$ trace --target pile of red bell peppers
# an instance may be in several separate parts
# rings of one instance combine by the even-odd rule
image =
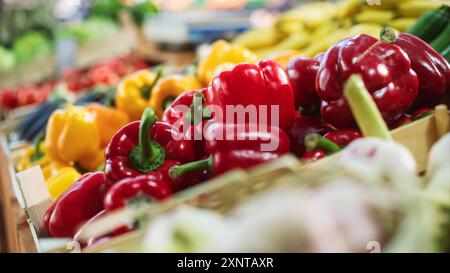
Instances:
[[[361,137],[347,102],[343,95],[343,84],[353,74],[360,74],[387,124],[392,127],[407,123],[427,114],[435,104],[440,103],[450,86],[450,64],[422,40],[407,34],[396,35],[388,29],[383,29],[380,40],[367,35],[360,35],[343,40],[314,59],[300,57],[292,59],[285,71],[274,62],[262,60],[255,64],[239,64],[229,71],[222,72],[214,78],[207,88],[182,94],[165,111],[161,121],[157,121],[155,112],[148,107],[140,120],[130,123],[119,130],[111,140],[105,151],[105,164],[103,172],[85,174],[49,208],[44,221],[51,236],[73,236],[80,224],[101,213],[141,202],[154,202],[165,199],[179,191],[235,168],[248,168],[292,152],[307,161],[315,160],[339,151],[352,141]],[[258,106],[277,105],[279,123],[273,124],[270,115],[265,123],[257,126],[248,120],[216,121],[217,114],[211,110],[213,105],[225,113],[228,105],[256,106],[258,117],[263,114]],[[266,151],[261,149],[262,145],[274,141],[278,144],[274,150]],[[181,120],[188,128],[181,133],[178,126]],[[184,111],[175,106],[184,106]],[[194,119],[197,112],[199,120]]]
[[[359,35],[342,40],[325,52],[320,54],[313,59],[302,57],[298,57],[291,60],[286,69],[294,91],[296,107],[299,107],[303,116],[299,115],[290,131],[293,153],[308,160],[313,160],[324,157],[327,152],[332,153],[347,145],[352,140],[361,136],[356,129],[356,124],[349,106],[343,94],[343,85],[352,74],[360,74],[387,124],[392,129],[410,122],[431,113],[434,106],[443,102],[444,96],[450,92],[450,65],[443,57],[425,42],[415,36],[404,33],[397,34],[388,28],[382,28],[380,35],[380,40],[368,35]],[[305,136],[310,133],[321,134],[323,138],[314,135],[307,138],[309,144],[305,146]]]
[[[29,84],[13,88],[8,88],[0,89],[0,109],[11,110],[23,106],[44,103],[54,90],[54,88],[59,82],[64,83],[69,91],[76,93],[85,91],[99,85],[111,86],[117,84],[120,78],[129,73],[148,67],[148,65],[144,59],[130,55],[130,56],[114,58],[92,66],[86,69],[70,69],[63,71],[61,77],[55,80],[48,80],[38,84]]]

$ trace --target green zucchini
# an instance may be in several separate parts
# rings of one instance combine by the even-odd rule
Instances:
[[[449,62],[450,62],[450,45],[448,45],[444,50],[440,52],[443,57]]]
[[[439,35],[443,30],[450,22],[450,9],[448,5],[444,5],[439,8],[428,12],[421,16],[416,22],[416,23],[406,30],[405,32],[416,36],[429,43]]]
[[[448,46],[450,45],[450,22],[446,27],[430,44],[435,50],[439,52],[443,50]]]

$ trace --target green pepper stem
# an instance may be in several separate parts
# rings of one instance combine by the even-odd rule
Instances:
[[[141,152],[143,157],[148,158],[152,157],[152,146],[150,140],[149,142],[150,136],[150,130],[153,125],[156,121],[156,115],[152,108],[146,108],[141,118],[139,132],[139,145],[141,148]]]
[[[163,110],[165,110],[170,107],[170,106],[173,102],[175,99],[175,97],[168,97],[164,100],[163,105]]]
[[[380,31],[380,40],[384,42],[390,43],[392,44],[396,42],[397,36],[394,30],[391,28],[387,26],[383,26],[381,30]]]
[[[326,154],[332,154],[338,152],[342,150],[342,148],[332,141],[316,133],[311,133],[307,135],[306,135],[304,143],[307,151],[313,151],[319,149],[323,150]]]
[[[146,108],[141,118],[139,132],[139,144],[134,147],[129,156],[130,162],[134,168],[144,173],[152,171],[162,165],[164,161],[165,153],[163,148],[158,143],[151,140],[150,137],[150,131],[153,125],[156,121],[156,115],[152,108]]]
[[[98,171],[103,171],[105,166],[105,164],[103,163],[95,170]]]
[[[106,90],[105,99],[105,106],[108,107],[113,107],[114,95],[114,91],[110,90],[108,90],[107,92]]]
[[[354,117],[361,131],[365,137],[377,137],[386,140],[392,140],[392,137],[386,124],[383,119],[383,118],[371,96],[364,84],[362,77],[359,75],[352,75],[345,84],[344,91],[344,95],[349,104]]]
[[[210,156],[206,159],[192,162],[177,166],[174,166],[169,169],[169,176],[174,180],[178,179],[184,175],[191,172],[201,170],[207,170],[213,173],[214,172],[213,163],[213,158],[214,157]]]
[[[201,120],[206,120],[211,119],[211,113],[210,109],[206,106],[202,106],[205,100],[204,96],[200,93],[196,93],[193,98],[193,102],[190,107],[190,109],[186,114],[186,119],[192,123],[190,124],[195,124],[195,113],[201,113]]]
[[[163,73],[162,69],[157,69],[155,78],[149,86],[146,85],[141,87],[140,92],[141,90],[141,94],[145,99],[149,99],[154,88],[156,84],[160,79],[161,78]]]
[[[44,133],[40,133],[34,140],[33,147],[34,145],[34,153],[31,158],[31,161],[36,161],[43,157],[44,155],[44,154],[40,148],[40,145],[41,143],[44,139],[45,135]]]

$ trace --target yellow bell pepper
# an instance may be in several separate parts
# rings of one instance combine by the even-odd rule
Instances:
[[[45,158],[45,154],[42,152],[44,135],[40,134],[34,141],[33,146],[28,145],[23,149],[16,153],[16,157],[20,158],[16,163],[16,171],[22,171],[31,167],[48,163],[48,158]]]
[[[59,162],[52,159],[46,154],[44,153],[42,157],[34,161],[32,157],[36,155],[36,148],[31,146],[27,146],[20,154],[20,159],[16,165],[16,169],[18,172],[23,171],[34,166],[40,166],[42,170],[44,177],[46,180],[55,175],[62,169],[68,167],[68,165]],[[43,147],[43,142],[39,145]]]
[[[268,56],[268,59],[272,60],[277,63],[284,69],[286,69],[287,65],[292,58],[302,55],[301,54],[299,51],[295,50],[284,50],[286,51],[282,51],[275,53],[274,53]]]
[[[94,121],[97,126],[99,132],[100,140],[100,147],[106,147],[112,137],[119,129],[125,125],[130,122],[130,120],[127,113],[121,110],[108,107],[102,105],[97,103],[91,103],[86,106],[86,108],[93,116]]]
[[[59,173],[61,169],[68,167],[70,167],[68,165],[61,163],[57,161],[51,161],[47,155],[46,157],[49,161],[50,162],[44,165],[39,165],[41,166],[44,177],[46,180],[51,178]]]
[[[118,86],[116,91],[115,102],[118,109],[123,111],[127,113],[132,120],[139,120],[143,112],[149,105],[149,100],[151,96],[152,90],[161,75],[160,71],[156,74],[148,70],[140,70],[127,76],[121,80]]]
[[[47,187],[51,197],[53,200],[56,199],[68,189],[81,175],[75,168],[71,167],[66,167],[62,169],[55,175],[46,180]]]
[[[32,146],[28,146],[26,147],[18,153],[16,153],[16,155],[19,159],[16,164],[16,170],[19,172],[24,170],[28,168],[33,166],[32,161],[31,163],[31,158],[34,153],[34,149]]]
[[[50,157],[64,164],[70,164],[85,159],[96,157],[100,149],[100,139],[98,130],[93,118],[92,114],[88,112],[85,108],[77,106],[69,105],[66,110],[56,110],[51,116],[48,122],[44,144],[46,152]]]
[[[192,76],[176,75],[170,75],[172,76],[165,77],[159,80],[156,84],[152,92],[149,105],[157,114],[160,119],[163,113],[163,112],[170,104],[174,99],[183,93],[187,91],[197,90],[201,88],[201,86],[196,77]]]
[[[104,149],[99,149],[95,154],[88,157],[83,158],[78,161],[78,166],[82,169],[88,171],[93,171],[98,170],[99,166],[103,164],[105,160],[104,153],[105,153]]]
[[[252,63],[257,61],[257,56],[243,46],[235,44],[231,44],[223,40],[219,40],[211,45],[211,49],[207,56],[200,61],[197,71],[197,75],[200,82],[205,86],[209,84],[217,73],[217,68],[221,65],[225,63],[231,64],[235,65],[239,63],[248,62]]]

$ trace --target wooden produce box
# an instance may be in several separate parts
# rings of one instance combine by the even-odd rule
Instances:
[[[277,160],[253,168],[247,171],[241,170],[234,170],[213,179],[207,182],[179,193],[170,200],[156,205],[151,205],[135,209],[126,208],[107,215],[83,227],[80,232],[82,238],[95,238],[107,233],[117,227],[132,222],[144,214],[151,218],[158,214],[183,204],[189,204],[197,207],[212,209],[218,211],[224,211],[253,193],[272,186],[280,177],[298,172],[304,168],[310,169],[323,168],[337,157],[331,156],[313,163],[303,164],[294,156],[286,156]],[[34,245],[20,246],[16,251],[68,252],[81,251],[70,238],[64,239],[48,238],[42,223],[43,216],[50,203],[50,197],[46,189],[46,185],[39,167],[32,168],[17,174],[13,170],[11,157],[6,162],[9,175],[2,179],[2,184],[13,188],[12,200],[17,199],[18,207],[22,207],[25,212],[24,216],[11,215],[11,207],[5,216],[6,223],[15,223],[15,227],[10,227],[10,232],[16,232],[16,241],[28,244],[34,241]],[[417,162],[418,169],[421,173],[425,168],[430,148],[441,136],[450,131],[450,116],[446,106],[441,105],[436,107],[434,114],[392,131],[394,140],[404,145],[411,151]],[[112,247],[119,248],[135,242],[141,238],[142,231],[138,230],[114,238],[103,244],[82,251],[91,252],[103,251]],[[2,136],[2,149],[7,158],[11,153]],[[23,233],[24,225],[29,232],[24,238]],[[1,166],[4,168],[5,160]]]

